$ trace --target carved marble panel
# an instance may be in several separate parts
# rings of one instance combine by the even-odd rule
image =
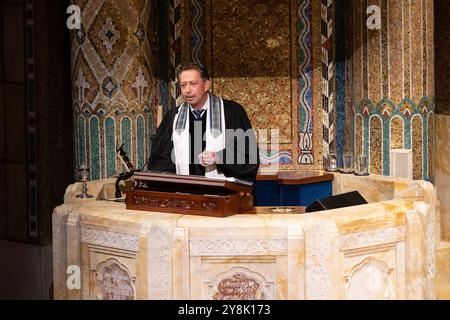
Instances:
[[[274,299],[274,283],[268,281],[261,275],[249,269],[240,267],[232,268],[224,273],[218,274],[211,282],[207,284],[210,297],[215,300],[269,300]]]
[[[149,299],[155,300],[157,299],[166,300],[171,298],[172,270],[171,247],[171,235],[168,230],[159,226],[156,225],[152,226],[148,235],[148,242],[147,246],[148,250],[148,285]]]
[[[97,299],[102,300],[134,300],[136,297],[136,291],[134,286],[134,282],[127,268],[118,261],[114,259],[110,259],[96,266],[96,286],[95,291]]]
[[[371,246],[377,245],[385,243],[390,243],[399,241],[405,239],[405,226],[396,227],[373,230],[365,232],[361,232],[344,235],[340,238],[341,250],[353,249],[355,248]]]
[[[392,286],[390,283],[390,275],[391,271],[385,262],[369,257],[353,268],[349,277],[346,290],[348,299],[354,300],[361,299],[365,300],[384,299],[389,299],[393,297]]]
[[[287,240],[283,239],[219,239],[199,239],[190,241],[190,256],[205,256],[244,255],[273,254],[277,253],[281,255],[286,254],[287,248]]]
[[[339,251],[337,225],[333,222],[323,221],[316,219],[306,220],[304,225],[305,239],[305,264],[306,286],[306,299],[311,299],[315,300],[322,299],[339,299],[340,284],[336,279],[341,272],[339,259],[338,255]]]
[[[81,231],[81,241],[85,243],[108,247],[127,250],[137,252],[139,248],[138,243],[138,237],[135,235],[129,234],[110,231],[93,229],[91,228],[83,227]]]

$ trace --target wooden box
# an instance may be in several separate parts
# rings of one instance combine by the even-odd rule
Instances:
[[[245,185],[235,182],[224,180],[214,179],[210,179],[200,176],[186,176],[171,174],[151,172],[138,172],[132,177],[135,183],[134,188],[126,193],[126,207],[127,209],[148,211],[221,217],[225,217],[237,214],[242,214],[255,213],[253,206],[252,186]]]

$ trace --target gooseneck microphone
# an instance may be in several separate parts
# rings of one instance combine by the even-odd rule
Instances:
[[[119,158],[125,169],[125,172],[120,173],[117,178],[115,185],[115,197],[117,198],[121,198],[122,194],[119,187],[120,181],[129,179],[132,175],[133,176],[134,172],[141,171],[139,170],[135,170],[134,167],[123,148],[123,144],[118,148],[116,150],[119,157]]]

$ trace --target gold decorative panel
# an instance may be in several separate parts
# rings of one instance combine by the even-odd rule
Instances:
[[[390,149],[403,149],[404,147],[404,124],[403,119],[397,116],[392,118],[390,128],[391,132],[390,137]]]
[[[422,116],[416,116],[411,120],[412,134],[414,138],[412,142],[413,167],[413,179],[422,179],[423,169],[422,171],[423,165],[423,133]]]
[[[375,116],[370,119],[370,133],[371,131],[370,140],[370,173],[375,174],[382,174],[382,140],[383,142],[382,135],[382,121],[380,117]]]
[[[355,118],[355,155],[361,155],[363,152],[363,134],[364,136],[363,129],[363,120],[361,116],[357,115]]]
[[[284,144],[292,143],[293,126],[292,115],[291,60],[291,34],[289,0],[248,1],[232,0],[230,1],[212,1],[212,62],[211,71],[214,76],[213,88],[215,92],[226,98],[235,100],[245,106],[252,123],[256,128],[265,129],[280,129],[280,142]]]

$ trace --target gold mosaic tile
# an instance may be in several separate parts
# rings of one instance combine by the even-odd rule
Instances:
[[[362,6],[362,0],[353,0],[353,35],[353,64],[354,92],[354,96],[356,101],[360,101],[364,97],[363,90],[363,77],[362,62],[363,58],[362,39],[362,29],[363,31],[362,14],[363,11]]]
[[[284,18],[289,16],[289,1],[246,1],[233,0],[225,2],[212,1],[212,50],[213,60],[212,71],[214,75],[214,81],[213,86],[214,92],[226,98],[234,100],[240,103],[245,107],[254,126],[261,129],[279,128],[281,143],[289,144],[293,142],[292,120],[294,112],[292,106],[295,99],[292,95],[291,82],[291,43],[290,38],[291,28],[288,19]],[[253,57],[248,60],[244,57]]]
[[[403,87],[404,87],[403,78],[403,49],[402,47],[403,39],[401,23],[402,19],[402,1],[388,1],[388,8],[389,14],[388,18],[389,32],[389,46],[389,67],[390,71],[389,75],[390,81],[390,93],[389,98],[397,105],[405,98]]]
[[[368,57],[367,59],[368,63],[368,97],[373,101],[378,101],[382,99],[382,82],[381,84],[382,77],[381,73],[382,69],[381,60],[380,58],[382,53],[381,50],[381,32],[378,30],[368,30],[366,27],[368,40],[367,41]],[[373,1],[376,5],[380,6],[380,1]]]
[[[411,99],[414,101],[419,101],[425,94],[425,89],[423,86],[423,65],[426,60],[423,60],[423,51],[421,50],[423,37],[422,20],[422,0],[411,0],[411,14],[410,18],[411,24],[411,63],[412,67],[411,74],[412,82],[411,93],[412,91]]]
[[[426,21],[426,36],[427,34],[426,56],[424,60],[428,62],[426,65],[427,67],[427,86],[426,90],[425,95],[429,97],[434,97],[435,87],[435,67],[434,58],[435,54],[434,31],[434,2],[439,2],[432,0],[424,0],[424,7],[426,11],[427,16]],[[446,0],[441,2],[447,2]]]
[[[403,149],[404,147],[404,123],[403,121],[400,117],[396,116],[391,119],[390,132],[390,149]]]
[[[363,148],[363,120],[361,116],[359,115],[357,115],[355,119],[355,155],[360,155],[362,154],[364,149]]]
[[[422,173],[423,163],[423,131],[422,118],[419,116],[414,116],[411,123],[411,129],[412,145],[413,167],[413,179],[422,179],[423,177]]]
[[[382,174],[382,140],[383,142],[382,135],[382,121],[380,117],[375,116],[370,119],[370,133],[371,131],[370,140],[370,173],[375,174]]]
[[[128,28],[130,26],[130,21],[126,21],[121,14],[115,1],[107,1],[101,8],[93,23],[87,32],[89,39],[94,47],[102,63],[105,64],[108,69],[112,69],[118,60],[126,46],[129,38],[131,37],[132,33]],[[113,30],[113,33],[109,34],[107,33]],[[107,42],[106,38],[112,39]]]

